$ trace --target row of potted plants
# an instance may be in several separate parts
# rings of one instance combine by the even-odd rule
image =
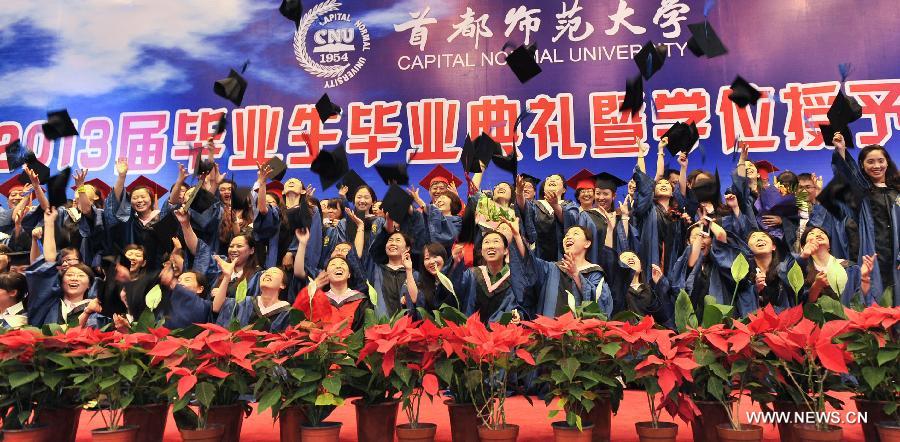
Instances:
[[[824,411],[827,404],[842,406],[828,392],[844,390],[855,391],[859,410],[869,412],[866,440],[897,437],[900,347],[897,332],[900,309],[874,306],[858,312],[824,304],[784,310],[763,309],[742,320],[731,319],[729,307],[708,303],[701,318],[680,307],[675,331],[658,326],[651,317],[604,319],[595,304],[587,304],[557,318],[540,317],[531,322],[485,324],[476,316],[467,318],[451,308],[419,313],[421,320],[403,316],[381,321],[369,316],[365,329],[354,332],[344,323],[313,323],[298,317],[288,329],[276,334],[249,328],[230,330],[210,323],[174,332],[143,321],[130,333],[79,328],[10,330],[0,335],[0,395],[5,440],[73,440],[82,407],[101,414],[105,427],[94,431],[95,440],[111,436],[140,441],[161,440],[170,407],[185,440],[236,441],[248,402],[256,399],[258,412],[270,411],[280,422],[283,441],[338,440],[341,423],[327,421],[330,412],[355,396],[359,441],[392,441],[400,408],[410,422],[395,429],[400,440],[432,440],[436,426],[419,421],[421,402],[447,393],[454,440],[516,440],[518,427],[506,419],[505,400],[512,390],[540,391],[549,408],[557,440],[609,440],[611,411],[616,409],[626,386],[636,386],[646,392],[650,420],[635,425],[642,440],[674,440],[678,426],[662,419],[663,412],[693,424],[695,440],[762,440],[762,429],[742,421],[741,398],[747,397],[778,410]],[[840,439],[840,428],[823,424],[779,428],[782,440],[804,440],[814,433]]]

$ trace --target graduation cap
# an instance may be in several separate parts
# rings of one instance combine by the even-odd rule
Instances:
[[[103,181],[98,178],[94,178],[83,183],[86,185],[90,185],[95,191],[98,195],[100,199],[105,199],[109,194],[112,190],[110,186]],[[71,189],[78,192],[78,188],[74,185]]]
[[[705,179],[696,181],[691,190],[695,200],[699,203],[706,202],[710,202],[716,205],[721,199],[720,182],[718,172],[717,170],[713,179]]]
[[[176,237],[180,225],[173,211],[169,211],[165,216],[163,216],[154,224],[150,228],[155,239],[159,240],[159,244],[171,244],[172,238]]]
[[[663,67],[667,54],[667,49],[665,45],[654,45],[652,41],[647,41],[633,59],[637,65],[644,79],[648,80]]]
[[[596,182],[595,185],[596,188],[607,189],[615,192],[617,188],[622,186],[626,184],[625,181],[613,175],[606,172],[602,172],[594,176]]]
[[[834,125],[821,124],[819,127],[821,131],[824,143],[825,146],[833,146],[833,138],[836,133],[840,133],[842,134],[847,147],[854,148],[855,146],[852,133],[848,126],[844,126],[838,130]]]
[[[359,188],[367,185],[367,183],[360,177],[358,173],[353,170],[348,170],[341,180],[341,185],[348,187],[347,197],[352,200]]]
[[[538,186],[541,180],[538,178],[528,174],[522,173],[520,175],[525,182],[530,182],[535,188],[535,190]]]
[[[29,151],[26,155],[25,164],[29,169],[37,175],[40,184],[46,184],[50,177],[51,169],[39,160],[37,158],[34,153]],[[31,181],[24,172],[17,177],[22,184],[26,184]]]
[[[219,135],[225,132],[225,131],[227,127],[227,112],[223,112],[218,122],[217,121],[215,132],[214,130],[214,135]]]
[[[344,146],[342,145],[332,151],[322,150],[313,161],[310,166],[310,170],[319,176],[323,190],[327,189],[334,185],[349,169],[348,163]]]
[[[302,2],[299,0],[282,0],[279,10],[282,16],[295,23],[295,27],[298,28],[300,23],[303,12]]]
[[[687,44],[688,49],[697,57],[707,56],[709,58],[717,57],[726,54],[728,51],[708,21],[699,23],[689,24],[688,27],[692,35]]]
[[[483,131],[474,141],[470,141],[468,135],[463,149],[462,161],[466,172],[475,173],[484,173],[483,164],[485,168],[489,164],[493,155],[498,151],[502,152],[499,144]]]
[[[690,153],[699,140],[699,132],[695,122],[689,124],[682,122],[675,122],[661,138],[668,138],[667,149],[673,156],[677,156],[679,152]]]
[[[341,108],[332,102],[326,92],[319,100],[316,104],[315,107],[318,114],[322,123],[324,123],[331,117],[335,115],[339,115],[341,112]]]
[[[42,130],[46,138],[50,140],[55,140],[60,138],[78,135],[78,132],[66,109],[48,112],[47,117],[47,122],[42,125]]]
[[[382,201],[382,208],[390,217],[395,223],[402,223],[407,217],[409,209],[412,204],[414,198],[406,191],[396,185],[391,185],[384,197]]]
[[[838,203],[843,203],[849,207],[854,212],[859,207],[859,203],[863,200],[864,195],[856,190],[841,174],[835,174],[833,178],[828,183],[820,192],[817,197],[817,201],[830,213],[838,219],[843,219],[844,215]]]
[[[169,192],[163,187],[154,181],[143,175],[141,175],[125,188],[130,195],[136,190],[142,188],[146,189],[158,199]]]
[[[9,262],[9,266],[25,266],[31,264],[30,259],[30,251],[18,251],[14,252],[10,252],[5,255],[8,257]]]
[[[194,191],[191,196],[186,202],[185,205],[189,208],[201,213],[205,211],[215,203],[216,199],[215,195],[208,191],[201,185],[198,182],[198,185],[194,186]]]
[[[300,204],[302,205],[287,210],[286,213],[288,224],[291,229],[308,228],[312,222],[312,215],[307,204]]]
[[[587,169],[583,169],[567,180],[566,184],[570,187],[577,190],[580,189],[594,189],[596,182],[596,175],[588,170]]]
[[[51,207],[60,207],[65,205],[68,199],[66,192],[71,174],[71,167],[67,167],[57,175],[50,178],[47,184],[47,198]]]
[[[236,106],[240,107],[245,92],[247,87],[247,81],[238,72],[233,69],[231,69],[227,78],[219,80],[214,83],[214,93],[217,95],[230,101]]]
[[[493,163],[500,169],[508,172],[514,176],[517,176],[518,159],[516,150],[514,149],[510,155],[503,155],[501,150],[501,154],[496,154],[492,156]]]
[[[21,175],[17,174],[12,176],[6,181],[0,185],[0,193],[8,198],[12,192],[13,189],[18,187],[19,189],[25,185],[20,179]]]
[[[754,104],[762,97],[762,94],[741,76],[737,76],[730,87],[731,93],[728,98],[737,105],[742,108],[746,107],[747,105]]]
[[[842,127],[858,120],[862,117],[862,108],[860,104],[855,98],[847,96],[840,90],[835,97],[831,107],[826,114],[831,125],[837,127]]]
[[[522,85],[542,72],[542,70],[538,63],[535,61],[536,45],[532,45],[527,47],[523,44],[510,53],[507,57],[507,63]]]
[[[7,169],[11,172],[18,169],[24,165],[26,161],[28,152],[22,145],[19,139],[15,139],[9,144],[4,147],[7,161]]]
[[[286,173],[287,169],[287,165],[280,158],[276,156],[268,160],[266,164],[272,171],[266,177],[271,180],[281,181],[284,177]]]
[[[438,165],[428,173],[419,183],[419,185],[427,189],[431,187],[432,183],[436,181],[445,183],[449,185],[452,182],[457,188],[462,184],[462,180],[441,165]]]
[[[376,164],[375,169],[385,184],[389,185],[394,184],[404,186],[409,184],[409,177],[407,171],[407,164],[403,163],[399,163],[395,164]]]
[[[619,110],[620,113],[630,109],[631,115],[636,115],[644,104],[644,98],[643,79],[641,75],[638,75],[628,80],[627,79],[625,96]]]
[[[755,161],[754,164],[757,169],[758,174],[760,178],[764,181],[768,181],[769,174],[782,170],[776,166],[772,163],[766,160]]]

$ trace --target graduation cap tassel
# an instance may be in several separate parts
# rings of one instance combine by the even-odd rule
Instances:
[[[651,92],[649,101],[651,109],[651,114],[653,122],[656,122],[657,118],[657,113],[655,105],[655,100]]]
[[[703,13],[704,17],[708,17],[711,11],[715,6],[716,2],[715,0],[706,0],[704,7]]]
[[[244,74],[248,67],[250,63],[250,61],[251,60],[247,59],[242,66],[241,70],[241,74]]]
[[[651,53],[649,56],[648,54],[646,65],[646,69],[648,73],[652,73],[654,72],[653,67],[653,58]]]
[[[845,82],[846,80],[852,72],[853,68],[851,63],[847,62],[848,63],[842,63],[838,65],[839,72],[841,76],[841,83]]]

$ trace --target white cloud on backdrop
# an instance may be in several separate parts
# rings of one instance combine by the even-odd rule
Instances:
[[[393,25],[403,23],[411,19],[409,14],[416,12],[423,11],[426,7],[430,7],[430,11],[427,17],[439,19],[449,16],[453,13],[453,9],[448,1],[438,0],[403,0],[396,3],[390,7],[383,9],[370,11],[358,18],[369,28],[382,31],[394,31]]]
[[[147,60],[145,51],[149,49],[177,50],[199,60],[225,56],[229,49],[209,38],[231,33],[244,28],[252,19],[257,10],[272,7],[261,0],[47,0],[6,0],[0,10],[0,29],[6,30],[2,36],[5,41],[12,38],[9,31],[14,25],[25,25],[52,36],[51,57],[46,60],[27,60],[40,66],[23,66],[0,75],[0,105],[24,105],[34,107],[45,107],[59,98],[70,96],[99,96],[119,90],[142,89],[146,94],[166,89],[174,92],[186,90],[185,79],[191,75],[163,60]],[[17,57],[26,58],[30,55],[8,44],[0,47],[0,54],[15,66]]]

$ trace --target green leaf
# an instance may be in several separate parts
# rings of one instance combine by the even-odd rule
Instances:
[[[35,380],[39,376],[39,372],[33,371],[35,372],[14,372],[9,375],[8,381],[10,385],[10,388],[14,389],[31,382]]]
[[[334,406],[338,406],[343,402],[338,398],[336,398],[333,394],[329,393],[324,393],[317,396],[314,405],[319,406],[327,406],[331,405]]]
[[[844,310],[844,306],[837,299],[826,296],[822,296],[815,302],[821,309],[823,313],[827,313],[832,315],[838,318],[847,319]]]
[[[122,365],[118,367],[118,372],[129,381],[133,381],[134,377],[138,374],[139,369],[136,365],[132,364],[125,364],[127,365]]]
[[[257,410],[259,414],[266,410],[270,408],[276,404],[281,400],[282,392],[281,387],[275,387],[275,388],[265,393],[259,400]]]
[[[900,349],[886,350],[880,350],[877,355],[877,361],[879,366],[883,365],[887,362],[895,360],[900,354]]]
[[[845,286],[846,286],[848,278],[846,271],[837,259],[832,259],[827,266],[825,270],[829,285],[835,293],[840,297],[843,292]]]
[[[372,303],[373,307],[377,307],[378,303],[378,295],[376,290],[371,284],[369,281],[366,281],[368,288],[368,293],[371,304]]]
[[[215,397],[216,392],[216,388],[212,383],[208,382],[201,382],[195,386],[195,395],[198,402],[205,407],[210,407]]]
[[[707,302],[714,299],[712,296],[707,296],[706,299],[707,303],[704,309],[702,325],[704,327],[709,327],[716,324],[724,323],[724,319],[731,316],[731,313],[734,307],[730,305],[725,305],[717,304],[714,302]]]
[[[884,380],[886,371],[886,367],[872,367],[868,366],[862,368],[862,373],[863,377],[868,385],[874,390],[878,387],[879,384]]]
[[[743,254],[738,254],[734,260],[731,267],[731,274],[733,279],[736,283],[744,279],[749,272],[750,267],[748,262]]]
[[[800,291],[804,284],[804,277],[803,272],[800,266],[796,260],[793,264],[789,270],[787,274],[788,281],[790,286],[794,292],[795,296],[799,296]]]
[[[685,290],[681,290],[676,300],[675,311],[675,321],[677,330],[680,332],[686,331],[688,327],[697,327],[697,319],[689,295]]]
[[[580,366],[580,362],[574,357],[570,357],[565,359],[560,363],[560,367],[565,375],[569,381],[573,380],[576,372]]]
[[[575,298],[571,291],[567,290],[566,291],[567,299],[567,303],[568,307],[573,314],[577,313],[576,312],[576,303]]]
[[[893,286],[889,286],[891,287],[886,288],[878,301],[879,306],[887,308],[891,308],[894,305],[893,300]]]
[[[615,342],[611,342],[601,346],[601,352],[614,358],[621,348],[621,343]]]
[[[339,395],[341,388],[341,381],[340,377],[335,376],[331,376],[322,380],[321,384],[326,391],[335,395]]]
[[[451,360],[442,358],[438,360],[435,364],[435,372],[440,379],[445,383],[449,384],[452,380],[454,375],[453,364]]]
[[[451,293],[456,301],[456,305],[460,305],[458,297],[454,289],[452,281],[439,270],[436,275],[439,282],[445,289]]]
[[[236,288],[235,297],[235,303],[238,304],[242,303],[246,299],[248,288],[247,282],[246,278],[240,281]]]
[[[314,297],[314,295],[318,288],[317,285],[316,280],[311,277],[308,277],[308,285],[307,287],[308,295],[310,302],[311,302]]]
[[[148,308],[152,311],[160,304],[162,297],[162,290],[158,284],[152,287],[145,295],[145,303]]]

